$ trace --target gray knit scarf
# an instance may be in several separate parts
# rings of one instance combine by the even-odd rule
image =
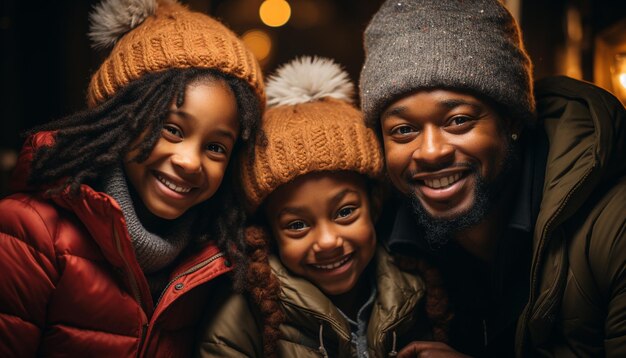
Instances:
[[[103,191],[113,197],[121,207],[128,229],[138,262],[145,275],[155,273],[171,264],[187,246],[191,240],[191,232],[192,226],[197,216],[195,210],[188,211],[179,218],[172,220],[165,220],[150,213],[139,219],[136,212],[125,175],[121,167],[117,167],[103,178]]]

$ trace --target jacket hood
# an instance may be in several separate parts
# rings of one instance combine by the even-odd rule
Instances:
[[[54,145],[54,132],[38,132],[26,138],[18,158],[16,166],[11,174],[9,182],[9,188],[14,192],[28,192],[47,189],[52,186],[40,187],[35,187],[28,185],[28,180],[32,167],[34,156],[37,150],[43,147]]]
[[[594,190],[604,183],[626,173],[626,112],[623,105],[613,96],[601,89],[592,85],[565,77],[555,77],[538,81],[536,85],[537,107],[540,121],[543,125],[550,143],[545,176],[544,193],[535,231],[535,237],[543,237],[545,232],[564,221],[579,209]],[[535,251],[539,242],[535,241]]]

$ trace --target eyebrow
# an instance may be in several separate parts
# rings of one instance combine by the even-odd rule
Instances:
[[[279,219],[282,215],[286,214],[301,215],[306,212],[305,211],[304,209],[297,207],[286,207],[284,208],[278,212],[277,216]]]
[[[280,218],[284,214],[302,215],[302,214],[306,213],[306,209],[299,207],[286,207],[279,211],[276,217]],[[344,197],[350,193],[358,193],[357,191],[347,188],[338,193],[332,197],[329,201],[332,206],[336,206]]]
[[[473,102],[468,101],[461,99],[449,99],[438,102],[438,105],[447,109],[453,109],[459,106],[465,105],[473,107],[475,109],[479,109],[480,107],[479,105]]]
[[[357,193],[356,191],[348,188],[346,188],[335,195],[331,198],[330,202],[332,206],[336,206],[344,197],[350,193]]]
[[[481,107],[477,104],[473,102],[467,101],[463,99],[454,98],[440,101],[437,104],[438,107],[450,110],[463,105],[471,106],[475,110],[479,110]],[[390,108],[382,113],[381,117],[381,121],[383,121],[387,118],[393,116],[402,116],[409,109],[405,106],[396,106]]]
[[[383,121],[387,118],[393,116],[401,116],[404,112],[408,111],[406,106],[396,106],[384,111],[381,116],[381,121]]]
[[[219,129],[219,128],[215,130],[215,134],[221,137],[224,137],[229,139],[233,141],[231,142],[236,142],[236,136],[230,131],[223,129]]]

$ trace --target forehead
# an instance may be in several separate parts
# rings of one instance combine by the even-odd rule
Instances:
[[[495,104],[487,99],[470,93],[445,89],[435,89],[431,90],[421,90],[407,94],[393,101],[386,107],[381,116],[381,121],[390,116],[409,109],[415,111],[423,112],[424,111],[447,111],[464,106],[469,107],[475,110],[487,110],[496,113],[496,108]]]
[[[230,127],[237,130],[239,126],[237,115],[237,106],[235,97],[230,88],[221,80],[214,80],[212,81],[197,81],[189,84],[185,91],[185,99],[181,107],[177,108],[175,103],[171,105],[173,110],[180,110],[194,117],[201,123],[208,126],[214,125]]]
[[[360,195],[366,196],[368,192],[365,178],[361,175],[357,173],[346,171],[337,172],[323,171],[310,173],[300,176],[289,182],[278,187],[266,200],[268,213],[276,213],[286,206],[295,205],[301,206],[302,205],[328,203],[333,201],[343,194],[349,192],[356,193]]]

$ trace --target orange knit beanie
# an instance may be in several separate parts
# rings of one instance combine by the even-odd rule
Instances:
[[[252,54],[235,34],[218,21],[204,14],[191,11],[174,0],[106,0],[97,6],[91,16],[91,30],[90,35],[95,47],[106,47],[114,44],[112,51],[92,77],[88,90],[88,106],[94,107],[114,95],[116,91],[147,73],[161,71],[173,68],[194,68],[214,69],[246,81],[257,95],[261,103],[265,103],[261,69],[257,61]]]
[[[249,210],[254,212],[267,196],[280,186],[304,174],[321,171],[353,171],[378,179],[382,172],[383,162],[381,149],[374,132],[366,126],[361,112],[355,108],[351,102],[354,87],[343,70],[329,59],[304,57],[295,60],[279,68],[276,75],[268,79],[267,85],[268,107],[264,115],[259,133],[257,137],[253,156],[242,158],[241,165],[243,186]]]

